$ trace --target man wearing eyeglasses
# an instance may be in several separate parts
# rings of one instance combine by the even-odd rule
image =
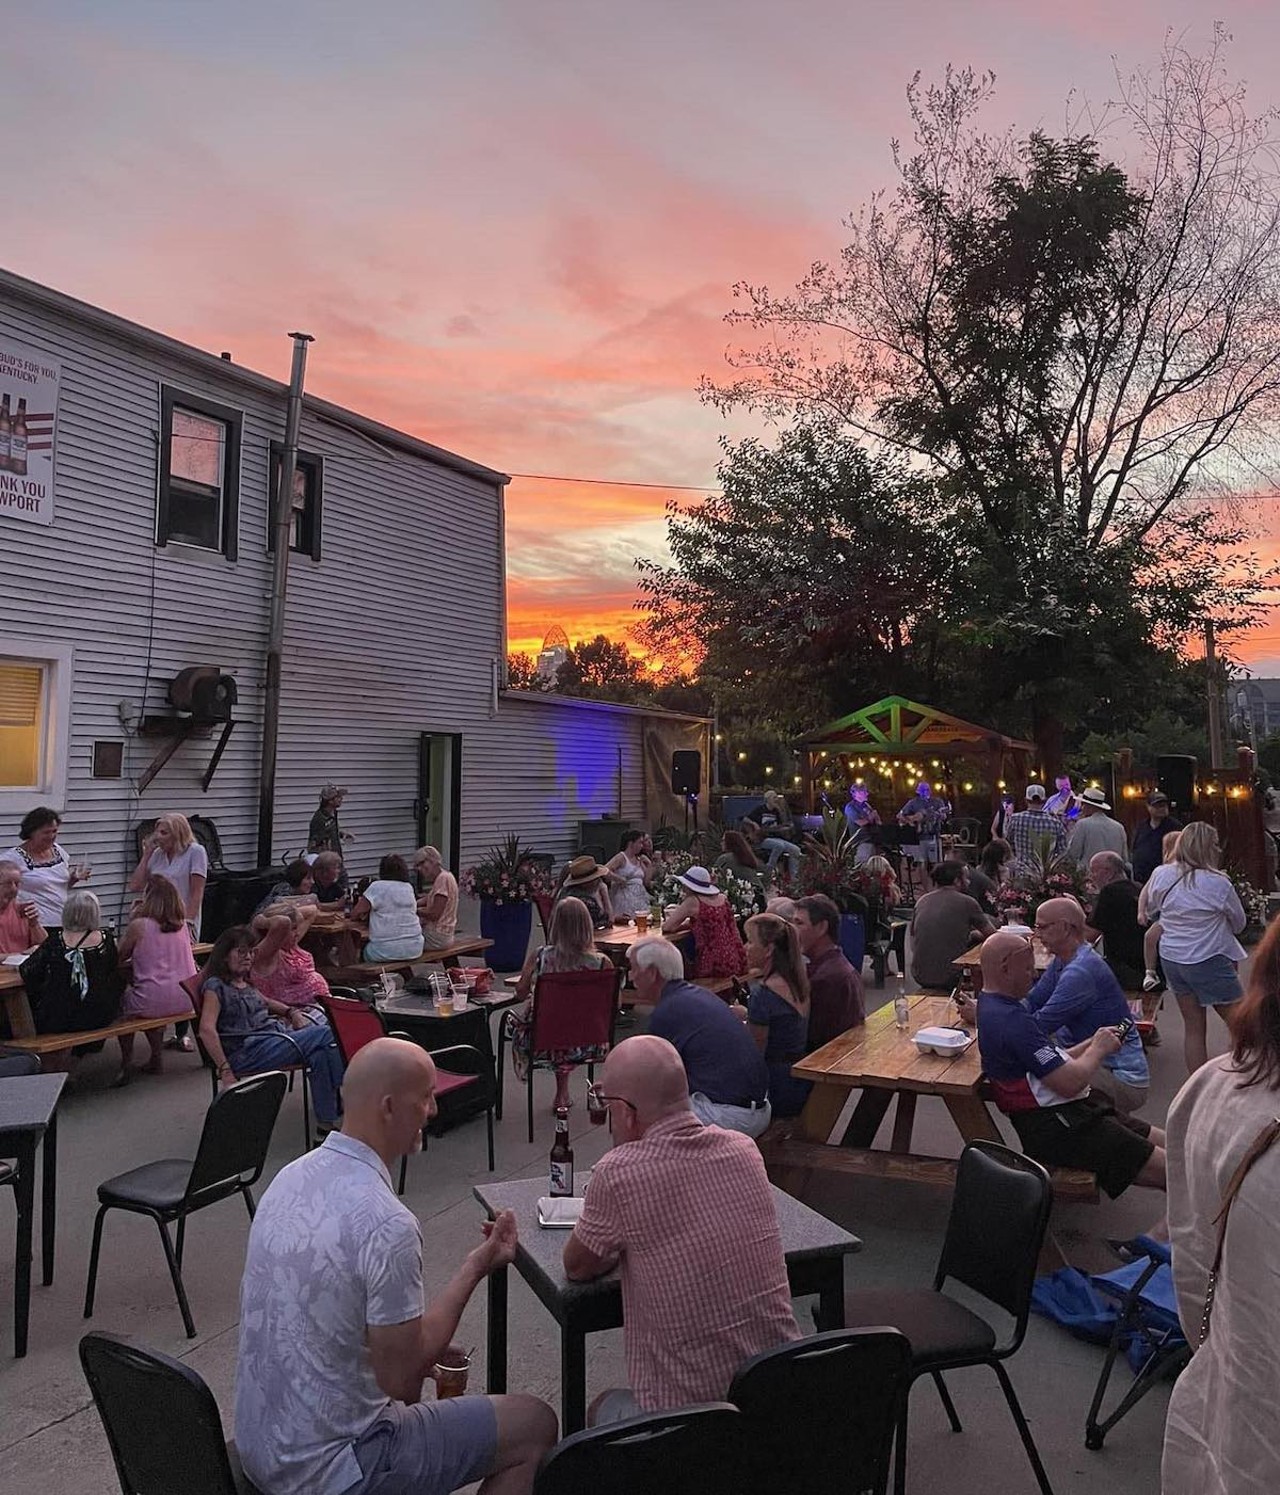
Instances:
[[[593,1404],[587,1421],[597,1423],[724,1398],[736,1369],[750,1356],[798,1337],[773,1198],[758,1149],[745,1135],[702,1124],[692,1111],[684,1066],[675,1047],[658,1036],[640,1035],[616,1045],[604,1064],[602,1083],[614,1146],[593,1169],[583,1211],[563,1251],[564,1270],[570,1281],[587,1281],[620,1267],[628,1386],[604,1392]]]
[[[1166,1187],[1165,1133],[1136,1118],[1119,1115],[1111,1103],[1090,1090],[1105,1058],[1119,1050],[1121,1040],[1115,1028],[1102,1026],[1088,1039],[1067,1049],[1060,1047],[1024,1002],[1036,976],[1031,941],[1010,931],[999,931],[982,945],[983,988],[977,1002],[978,1040],[983,1069],[1000,1109],[1008,1115],[1027,1154],[1044,1165],[1079,1168],[1094,1172],[1102,1189],[1113,1199],[1134,1184],[1161,1190]]]
[[[1118,1027],[1131,1017],[1128,1002],[1111,968],[1085,939],[1085,914],[1076,899],[1063,897],[1044,901],[1035,916],[1035,933],[1054,959],[1027,996],[1026,1004],[1046,1032],[1059,1035],[1067,1046],[1085,1041],[1102,1027]],[[1119,1111],[1127,1114],[1140,1108],[1147,1098],[1150,1072],[1139,1034],[1130,1023],[1118,1052],[1107,1055],[1092,1082],[1093,1088],[1107,1095]]]

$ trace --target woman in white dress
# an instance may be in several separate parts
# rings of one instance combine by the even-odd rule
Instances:
[[[91,869],[87,863],[74,863],[57,839],[62,817],[58,812],[48,807],[39,807],[27,813],[20,825],[20,843],[0,855],[0,861],[15,863],[23,869],[19,896],[36,907],[38,921],[47,929],[61,926],[63,905],[70,890],[90,877]]]
[[[1248,993],[1233,1009],[1231,1025],[1233,1052],[1198,1067],[1173,1102],[1166,1125],[1169,1224],[1176,1295],[1183,1329],[1193,1346],[1200,1338],[1211,1272],[1219,1247],[1219,1213],[1229,1203],[1208,1333],[1174,1386],[1167,1417],[1162,1476],[1163,1495],[1273,1495],[1280,1490],[1280,1440],[1276,1439],[1275,1398],[1280,1379],[1280,1264],[1276,1252],[1276,1222],[1280,1217],[1280,936],[1280,921],[1275,921],[1255,953]]]
[[[650,906],[649,879],[652,874],[651,843],[645,831],[632,829],[624,834],[619,852],[605,865],[610,877],[610,898],[614,914],[619,917],[634,918],[635,914],[648,911]]]

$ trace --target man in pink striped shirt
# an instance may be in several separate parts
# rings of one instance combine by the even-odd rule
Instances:
[[[691,1110],[686,1073],[677,1050],[664,1039],[644,1034],[614,1047],[602,1071],[614,1147],[593,1169],[583,1213],[564,1249],[564,1268],[570,1280],[591,1280],[620,1264],[626,1362],[631,1388],[605,1392],[593,1405],[588,1421],[597,1422],[724,1398],[734,1373],[750,1356],[798,1337],[772,1194],[758,1150],[746,1136],[702,1124]]]

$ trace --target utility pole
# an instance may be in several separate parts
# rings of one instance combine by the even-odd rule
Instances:
[[[1215,632],[1213,620],[1206,620],[1204,627],[1208,716],[1211,769],[1217,771],[1223,768],[1223,749],[1221,692],[1216,655]]]
[[[274,820],[274,796],[278,747],[283,642],[287,599],[288,565],[292,534],[293,501],[308,343],[314,340],[308,333],[290,333],[294,345],[281,467],[271,520],[275,538],[267,652],[258,824],[258,864],[265,867],[272,863]]]

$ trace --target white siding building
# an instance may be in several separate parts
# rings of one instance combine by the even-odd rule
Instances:
[[[258,785],[271,568],[267,519],[274,448],[284,439],[285,385],[0,271],[0,844],[13,845],[22,814],[39,803],[64,811],[63,842],[78,860],[89,860],[108,916],[118,916],[138,822],[170,809],[214,819],[228,868],[257,864]],[[661,795],[657,766],[674,745],[707,749],[707,724],[698,718],[502,691],[505,637],[502,474],[311,397],[304,404],[294,552],[290,558],[272,860],[302,849],[320,786],[329,779],[350,787],[341,822],[355,837],[348,860],[357,872],[370,871],[386,850],[408,851],[424,836],[463,867],[508,830],[561,859],[576,847],[580,818],[676,819],[680,802]],[[214,664],[236,681],[235,727],[207,792],[201,786],[219,735],[215,729],[186,739],[144,790],[137,783],[167,740],[136,731],[145,718],[168,718],[167,683],[185,667]],[[6,453],[20,388],[5,372],[38,364],[57,373],[52,483],[36,504]],[[32,475],[45,415],[23,399],[32,416]]]

